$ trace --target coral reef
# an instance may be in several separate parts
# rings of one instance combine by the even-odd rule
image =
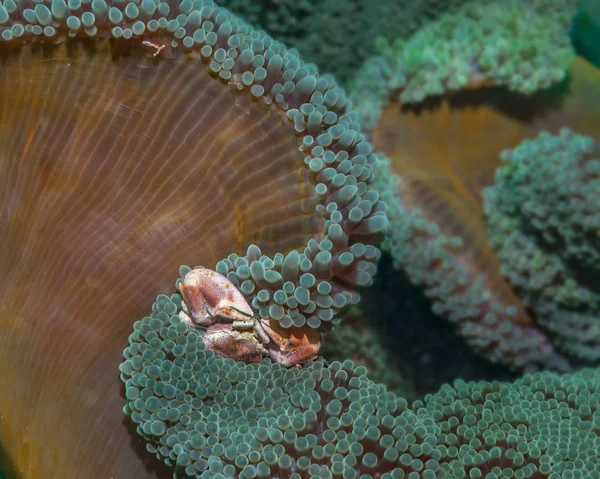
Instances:
[[[537,323],[551,337],[554,344],[567,355],[591,363],[600,361],[600,292],[597,287],[600,269],[600,218],[598,210],[600,195],[600,149],[591,138],[575,134],[565,128],[556,137],[544,132],[534,139],[525,141],[515,149],[502,152],[502,165],[496,172],[496,184],[483,190],[486,230],[490,243],[496,250],[501,263],[501,271],[525,303],[535,314]]]
[[[150,316],[135,323],[120,371],[128,392],[125,411],[136,422],[150,452],[174,468],[176,477],[222,478],[231,477],[257,478],[362,477],[485,477],[552,477],[556,475],[600,474],[598,423],[600,399],[598,370],[587,370],[564,376],[547,373],[529,374],[513,383],[460,381],[414,403],[411,410],[406,401],[369,380],[366,368],[347,361],[327,364],[317,361],[300,368],[287,369],[269,361],[250,365],[219,357],[205,350],[201,335],[174,315],[181,305],[181,296],[159,295]]]
[[[385,223],[385,206],[371,190],[373,156],[352,115],[346,113],[346,96],[329,75],[318,76],[314,66],[304,64],[294,52],[209,2],[117,4],[100,0],[76,5],[57,1],[33,6],[26,2],[5,2],[0,9],[2,45],[1,126],[2,156],[0,266],[2,270],[0,328],[0,411],[0,438],[13,469],[59,477],[155,477],[156,463],[147,464],[119,411],[121,384],[114,375],[130,319],[141,316],[154,290],[169,290],[168,272],[182,263],[229,266],[229,255],[236,251],[235,274],[246,275],[241,263],[247,245],[255,243],[262,249],[258,258],[251,257],[247,267],[257,288],[273,294],[262,306],[277,313],[282,292],[289,281],[303,306],[296,316],[291,305],[282,316],[317,327],[332,320],[333,301],[357,297],[353,287],[370,283],[378,253],[367,242]],[[300,252],[285,264],[286,283],[280,285],[278,268],[293,249]]]
[[[0,105],[0,198],[0,298],[0,441],[4,447],[0,465],[9,478],[19,475],[59,477],[164,477],[172,471],[159,467],[120,412],[122,383],[114,376],[131,318],[142,317],[157,290],[172,290],[167,277],[181,262],[213,265],[248,291],[257,312],[280,317],[283,326],[328,329],[343,306],[356,301],[355,287],[370,284],[379,252],[367,244],[385,224],[385,206],[372,191],[374,158],[353,114],[347,114],[346,96],[329,75],[321,76],[294,53],[206,0],[174,2],[51,1],[7,0],[0,5]],[[367,378],[365,369],[347,362],[285,370],[278,364],[242,365],[204,352],[200,334],[169,316],[180,300],[161,295],[152,316],[136,324],[122,369],[129,414],[150,443],[147,449],[173,464],[181,474],[191,465],[204,476],[223,477],[235,470],[249,477],[271,476],[271,470],[296,478],[290,467],[321,475],[393,470],[386,461],[400,460],[401,468],[381,476],[387,479],[408,472],[443,475],[455,452],[451,433],[435,451],[431,442],[439,435],[428,415],[420,419],[404,402]],[[342,18],[339,30],[331,26],[348,4],[332,3],[321,23],[302,25],[312,35],[308,45],[331,61],[341,57],[338,48],[324,49],[321,32],[360,43],[343,58],[347,65],[368,56],[374,36],[349,35],[359,23]],[[273,420],[281,411],[277,400],[287,401],[291,408],[323,411],[318,425],[336,433],[293,435],[315,417],[310,412],[297,421]],[[256,421],[266,403],[273,408],[261,418],[274,432],[258,457],[244,420]],[[550,431],[540,463],[551,464],[564,448]],[[428,2],[411,2],[418,15],[403,14],[409,32],[427,9]],[[206,381],[197,398],[190,397],[191,371],[204,365],[195,382]],[[381,21],[374,29],[398,28],[397,18],[380,9]],[[230,413],[218,401],[227,399],[227,382],[230,401],[253,396]],[[283,282],[284,262],[289,256],[298,278]],[[585,461],[587,443],[581,434],[573,439]],[[300,460],[285,450],[311,450],[310,458]],[[453,462],[451,474],[478,472]],[[283,8],[282,32],[295,22]],[[351,413],[340,412],[341,401],[353,401]],[[595,396],[580,389],[596,414]],[[521,460],[509,449],[505,461]],[[223,446],[233,437],[236,451]],[[270,399],[258,390],[269,385]],[[193,419],[199,430],[186,432]],[[560,404],[562,418],[571,414]],[[271,403],[277,387],[282,395]],[[256,428],[258,441],[265,431]]]

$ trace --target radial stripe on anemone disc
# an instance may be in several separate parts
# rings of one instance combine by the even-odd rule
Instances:
[[[214,266],[234,255],[243,256],[251,243],[276,259],[295,250],[312,259],[328,282],[334,271],[339,290],[369,284],[380,252],[366,242],[386,225],[385,206],[370,188],[374,159],[351,114],[345,114],[345,94],[328,75],[319,76],[314,66],[304,64],[297,55],[208,1],[119,3],[63,1],[34,2],[5,0],[0,8],[0,267],[3,274],[0,286],[0,436],[9,477],[162,477],[122,412],[124,397],[117,371],[133,322],[144,315],[159,291],[172,292],[174,273],[182,263]]]

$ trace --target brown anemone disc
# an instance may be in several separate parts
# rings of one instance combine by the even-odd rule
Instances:
[[[180,264],[213,264],[232,252],[243,255],[249,243],[256,243],[266,255],[301,248],[324,227],[314,214],[313,191],[301,167],[304,158],[292,124],[281,115],[211,76],[205,64],[166,50],[157,55],[139,42],[78,40],[51,46],[23,46],[0,56],[0,272],[0,441],[4,455],[3,472],[9,477],[94,478],[117,479],[171,477],[149,453],[122,410],[124,399],[118,368],[133,322],[143,316],[159,292],[171,293]]]
[[[453,189],[464,189],[460,194],[468,192],[469,199],[479,204],[481,189],[493,183],[495,170],[500,163],[499,152],[514,148],[525,139],[534,137],[541,131],[558,132],[563,126],[597,140],[600,136],[600,70],[582,58],[576,57],[565,81],[555,87],[529,96],[517,95],[502,87],[470,88],[449,96],[433,98],[416,107],[404,107],[395,100],[386,106],[372,134],[372,141],[376,150],[386,153],[392,162],[394,170],[406,180],[410,178],[425,178],[437,184],[454,183]]]
[[[424,218],[439,225],[440,235],[462,237],[464,244],[456,258],[473,276],[484,275],[486,281],[485,288],[492,292],[499,303],[516,305],[519,310],[512,320],[524,326],[536,324],[499,271],[499,262],[486,237],[481,200],[481,189],[494,183],[495,170],[500,163],[500,153],[505,149],[515,148],[524,139],[533,137],[545,129],[556,134],[563,126],[600,141],[600,70],[580,58],[576,58],[565,82],[551,89],[528,97],[514,94],[501,87],[487,87],[466,90],[443,98],[432,99],[417,107],[404,107],[397,102],[392,102],[386,106],[372,134],[372,142],[376,150],[386,153],[390,159],[392,170],[402,178],[400,195],[401,207],[411,210],[415,208],[421,210]]]

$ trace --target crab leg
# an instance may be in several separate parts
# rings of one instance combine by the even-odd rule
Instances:
[[[218,316],[224,319],[243,322],[251,320],[254,318],[252,315],[243,312],[232,306],[225,306],[216,308],[212,312],[212,316]]]
[[[254,328],[255,324],[253,320],[243,321],[236,320],[232,322],[232,327],[237,329],[244,330],[250,329]]]
[[[237,329],[249,329],[253,328],[265,345],[272,341],[270,337],[260,323],[260,320],[253,316],[237,309],[232,306],[226,306],[228,307],[219,308],[212,313],[218,315],[224,319],[233,320],[232,326]]]
[[[254,328],[257,333],[262,340],[265,345],[270,343],[271,342],[271,338],[267,333],[260,322],[260,320],[256,319],[255,321]]]

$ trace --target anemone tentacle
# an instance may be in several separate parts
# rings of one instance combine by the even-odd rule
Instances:
[[[458,381],[414,402],[411,408],[407,401],[370,380],[367,369],[349,360],[328,364],[318,361],[290,370],[268,360],[258,364],[246,364],[217,356],[205,348],[201,332],[191,328],[174,315],[182,304],[180,295],[159,295],[150,315],[135,324],[120,371],[128,389],[125,410],[137,424],[150,452],[173,466],[176,478],[290,478],[339,477],[344,479],[414,477],[432,478],[499,477],[553,477],[561,472],[574,476],[600,473],[598,419],[600,412],[600,369],[561,375],[546,372],[526,375],[512,383]]]
[[[375,150],[388,156],[376,165],[377,189],[387,204],[390,223],[382,248],[391,252],[396,264],[433,302],[434,310],[452,323],[477,353],[516,370],[550,368],[561,370],[571,367],[570,361],[550,338],[501,272],[501,264],[486,235],[481,197],[482,189],[492,184],[502,150],[515,147],[524,139],[545,130],[554,132],[565,126],[598,140],[600,71],[577,56],[571,63],[572,49],[568,42],[568,25],[577,1],[512,1],[506,2],[474,2],[459,9],[464,15],[451,12],[422,29],[410,39],[392,46],[382,45],[382,54],[367,61],[348,88],[353,107]],[[505,55],[506,44],[514,40],[514,31],[520,32],[522,41]],[[534,29],[548,29],[537,36],[531,35]],[[503,16],[498,13],[504,9],[511,14]]]
[[[525,141],[514,150],[505,150],[502,155],[502,166],[496,171],[496,184],[483,190],[486,231],[491,245],[497,250],[501,265],[501,272],[536,316],[538,324],[551,336],[554,344],[567,355],[589,364],[596,364],[600,358],[600,289],[597,283],[600,276],[600,218],[598,210],[600,195],[600,149],[592,138],[578,135],[564,128],[557,136],[544,132],[533,139]]]
[[[380,38],[377,44],[379,53],[366,60],[348,85],[364,128],[371,130],[379,118],[384,106],[396,96],[404,105],[421,103],[426,99],[462,90],[493,86],[503,86],[510,91],[524,95],[529,95],[559,83],[565,78],[575,54],[568,35],[570,20],[575,13],[576,1],[552,1],[545,5],[525,0],[508,0],[504,2],[468,2],[461,7],[446,13],[422,28],[409,39],[398,38],[394,40]]]

